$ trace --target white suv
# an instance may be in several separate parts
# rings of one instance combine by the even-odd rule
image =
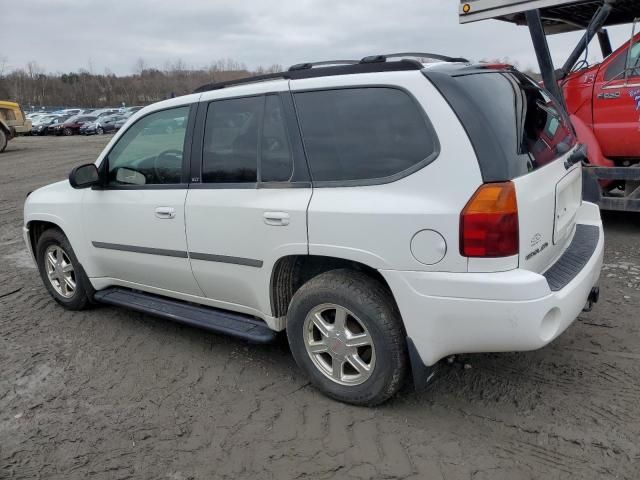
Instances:
[[[581,162],[585,155],[563,110],[529,78],[508,66],[483,66],[435,56],[441,62],[426,64],[402,56],[398,61],[391,56],[368,57],[359,62],[296,65],[286,72],[202,87],[194,94],[157,103],[134,114],[94,163],[75,168],[68,179],[31,192],[25,203],[24,237],[53,299],[69,309],[83,309],[93,301],[123,306],[257,342],[269,341],[285,329],[294,358],[316,386],[331,397],[355,404],[376,405],[394,394],[411,371],[417,385],[428,381],[438,360],[455,353],[532,350],[544,346],[563,332],[585,306],[597,300],[604,239],[598,206],[582,201]]]

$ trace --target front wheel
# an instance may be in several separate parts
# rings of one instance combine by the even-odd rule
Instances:
[[[104,129],[102,127],[98,127],[96,130],[97,134],[100,135],[104,134]]]
[[[328,396],[347,403],[370,406],[382,403],[398,391],[406,377],[408,366],[405,337],[399,313],[391,295],[378,281],[360,272],[349,270],[334,270],[315,277],[302,286],[292,299],[287,316],[287,334],[291,350],[298,365],[309,377],[313,384]]]
[[[65,136],[69,136],[73,135],[73,130],[70,128],[64,128],[63,133]]]
[[[54,300],[69,310],[82,310],[90,304],[89,292],[90,284],[66,236],[60,231],[56,229],[49,229],[42,234],[38,241],[36,249],[37,262],[40,275],[47,289]]]

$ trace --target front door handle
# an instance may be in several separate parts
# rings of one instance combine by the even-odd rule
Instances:
[[[157,207],[155,210],[155,215],[157,218],[164,219],[171,219],[175,218],[175,209],[172,207]]]
[[[264,221],[267,225],[278,226],[287,226],[290,222],[290,215],[285,212],[264,212],[263,217]]]

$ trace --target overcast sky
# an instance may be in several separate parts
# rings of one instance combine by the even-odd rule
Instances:
[[[279,64],[286,66],[299,62],[363,57],[367,55],[403,51],[426,51],[466,57],[474,60],[508,57],[522,68],[535,67],[535,59],[527,29],[492,20],[459,26],[457,17],[458,0],[239,0],[231,1],[209,0],[14,0],[0,15],[0,37],[3,47],[0,53],[10,69],[22,67],[29,61],[35,61],[48,72],[65,72],[88,68],[99,74],[107,69],[117,74],[133,73],[138,58],[142,58],[148,66],[161,68],[167,63],[181,59],[190,67],[204,67],[219,59],[230,58],[244,63],[251,69],[261,65]],[[558,68],[579,37],[575,33],[551,37],[551,50]],[[611,29],[614,48],[631,35],[631,25]],[[590,57],[597,58],[597,41],[593,41]]]

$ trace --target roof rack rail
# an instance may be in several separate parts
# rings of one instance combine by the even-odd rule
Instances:
[[[310,69],[314,67],[321,66],[347,65],[352,65],[360,63],[358,60],[333,60],[331,61],[309,62],[295,64],[289,67],[288,71],[292,71]]]
[[[400,53],[396,53],[380,55],[374,55],[365,57],[360,60],[360,63],[377,63],[384,62],[390,58],[412,57],[417,58],[427,58],[446,62],[465,63],[469,63],[469,60],[461,57],[451,57],[438,54],[419,52],[402,52]]]
[[[203,85],[195,90],[194,93],[200,93],[235,86],[277,79],[301,79],[340,75],[382,72],[401,71],[420,70],[424,68],[423,64],[413,59],[402,59],[394,61],[387,61],[387,57],[392,56],[375,56],[385,58],[374,61],[358,61],[352,60],[320,62],[294,65],[287,71],[254,76]],[[323,68],[312,68],[319,66]]]
[[[288,79],[289,77],[286,72],[279,72],[275,73],[272,73],[241,78],[239,79],[216,82],[203,85],[197,88],[193,93],[199,93],[213,90],[222,89],[227,87],[270,80],[281,78],[282,79]]]

